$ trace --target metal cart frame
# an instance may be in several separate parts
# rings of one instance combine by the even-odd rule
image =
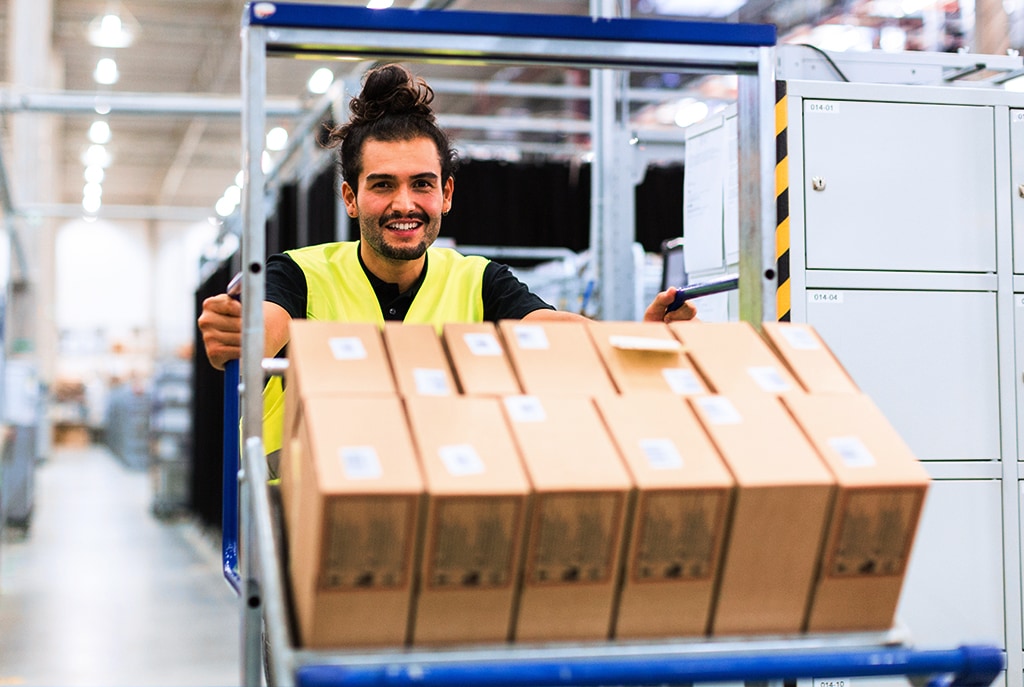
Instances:
[[[739,142],[740,294],[741,319],[754,323],[775,319],[775,301],[774,94],[775,30],[772,26],[517,14],[399,10],[376,11],[349,7],[258,2],[247,5],[242,26],[242,122],[243,130],[242,263],[243,341],[241,365],[230,364],[225,381],[224,499],[224,575],[242,599],[243,684],[260,685],[264,640],[273,659],[267,681],[279,685],[630,685],[895,675],[922,676],[938,683],[985,687],[1004,669],[1003,652],[997,648],[976,645],[936,651],[910,650],[896,633],[775,638],[466,647],[426,651],[415,649],[334,653],[296,649],[290,636],[282,563],[277,551],[262,440],[263,319],[266,206],[261,162],[265,121],[267,55],[305,55],[570,66],[597,69],[654,69],[738,75]],[[609,292],[617,275],[613,231],[596,234],[607,256],[600,264]],[[608,139],[608,108],[595,107],[593,138],[599,160],[601,142]],[[592,88],[596,102],[613,97],[599,71]],[[245,420],[241,466],[237,431],[239,415]]]

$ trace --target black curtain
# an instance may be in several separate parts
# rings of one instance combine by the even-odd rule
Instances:
[[[308,195],[308,244],[313,245],[321,243],[336,241],[337,201],[337,191],[338,185],[336,167],[332,163],[314,178],[309,188]]]
[[[205,526],[219,526],[221,519],[222,490],[223,400],[224,374],[212,367],[206,355],[201,336],[196,326],[193,359],[192,429],[193,433],[190,487],[190,508]],[[202,302],[205,298],[224,292],[229,281],[239,268],[237,257],[227,260],[205,279],[195,293],[195,310],[197,318],[201,310]]]
[[[683,236],[683,185],[684,169],[681,164],[670,166],[655,166],[648,168],[643,182],[636,188],[636,211],[635,216],[636,240],[641,243],[647,252],[658,253],[663,240],[679,237]]]
[[[299,236],[297,211],[298,189],[297,183],[288,183],[281,186],[279,190],[276,207],[267,221],[266,240],[266,254],[270,255],[298,247]]]

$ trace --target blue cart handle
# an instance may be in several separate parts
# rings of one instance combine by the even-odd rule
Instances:
[[[223,433],[222,457],[223,463],[222,532],[222,553],[224,577],[237,594],[241,594],[241,580],[238,565],[239,501],[238,486],[239,456],[239,360],[232,360],[227,363],[224,370]],[[231,297],[240,300],[242,275],[240,271],[230,282],[226,291]]]

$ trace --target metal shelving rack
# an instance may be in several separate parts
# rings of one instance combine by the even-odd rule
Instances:
[[[336,653],[296,649],[289,632],[287,605],[262,442],[263,337],[265,180],[261,165],[265,118],[267,55],[335,57],[551,65],[595,69],[663,70],[738,74],[739,149],[740,285],[741,318],[754,323],[775,319],[774,78],[774,26],[516,14],[401,10],[378,11],[347,7],[259,2],[246,7],[242,30],[243,159],[242,250],[243,352],[241,366],[229,365],[225,391],[225,467],[224,573],[242,599],[243,684],[260,685],[264,633],[271,660],[268,682],[280,685],[629,685],[894,675],[923,676],[936,684],[989,685],[1005,665],[1001,650],[981,645],[934,651],[911,650],[897,633],[776,638],[467,647],[437,650],[401,649]],[[615,292],[614,231],[596,235],[609,257],[602,265],[605,290]],[[604,119],[613,108],[595,106],[593,128],[596,166],[601,164],[601,144],[610,130]],[[593,79],[594,105],[613,97],[600,70]],[[237,437],[231,435],[240,413],[245,423],[240,466]]]

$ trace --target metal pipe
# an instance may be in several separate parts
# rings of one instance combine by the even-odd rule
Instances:
[[[10,89],[0,89],[0,111],[19,112],[38,112],[68,115],[95,115],[100,110],[109,109],[110,115],[144,115],[161,116],[178,115],[220,117],[237,117],[241,115],[242,98],[186,94],[108,93],[103,94],[80,91],[22,91]],[[297,117],[307,111],[297,99],[269,99],[265,109],[266,115],[278,117]]]
[[[191,222],[204,221],[214,214],[211,207],[170,206],[116,205],[103,204],[97,213],[86,213],[80,204],[47,203],[26,205],[22,214],[29,216],[65,218],[75,218],[85,216],[93,216],[105,219],[128,220],[146,220],[176,222]]]

